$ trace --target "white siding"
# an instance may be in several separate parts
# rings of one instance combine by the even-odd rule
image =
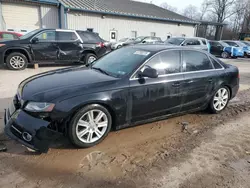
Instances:
[[[194,36],[194,29],[195,29],[193,25],[187,25],[181,24],[179,27],[177,23],[171,23],[149,20],[136,19],[132,18],[106,15],[104,19],[101,14],[85,13],[77,12],[69,12],[67,15],[68,29],[81,29],[85,30],[88,28],[93,28],[94,32],[98,32],[102,38],[106,40],[110,40],[110,30],[117,30],[118,39],[125,37],[131,37],[132,31],[136,31],[138,36],[150,36],[150,32],[155,32],[157,36],[162,38],[163,40],[166,39],[168,34],[170,34],[173,36],[180,36],[184,34],[187,36]]]
[[[14,31],[26,30],[28,31],[40,28],[41,24],[40,25],[39,6],[13,3],[2,3],[2,11],[3,21],[6,30],[11,29],[16,30]]]
[[[59,15],[58,8],[55,6],[41,5],[41,22],[42,22],[41,24],[43,28],[59,28],[59,20],[58,13]]]

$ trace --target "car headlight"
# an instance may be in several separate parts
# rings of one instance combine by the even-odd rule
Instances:
[[[54,108],[55,104],[51,103],[41,102],[42,103],[38,102],[30,102],[26,105],[25,110],[32,112],[51,112]]]

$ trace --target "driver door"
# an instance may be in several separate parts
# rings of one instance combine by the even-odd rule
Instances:
[[[47,30],[42,32],[37,35],[32,39],[31,40],[31,50],[33,58],[35,61],[36,62],[55,62],[57,59],[57,55],[58,49],[56,45],[56,34],[55,30]]]
[[[174,114],[179,112],[181,108],[181,91],[182,83],[184,78],[181,72],[180,50],[172,50],[168,51],[162,52],[154,57],[145,64],[140,71],[143,71],[146,67],[150,67],[156,69],[159,75],[158,78],[138,78],[137,74],[130,79],[130,95],[132,103],[130,111],[131,115],[131,121],[136,122],[161,116],[170,114]]]

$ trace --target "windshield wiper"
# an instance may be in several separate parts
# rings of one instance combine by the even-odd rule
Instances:
[[[109,76],[111,76],[108,72],[100,68],[93,67],[91,68],[99,71]]]

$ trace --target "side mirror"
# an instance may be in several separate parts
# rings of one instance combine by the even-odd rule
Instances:
[[[152,78],[157,78],[158,77],[158,73],[156,69],[150,68],[145,68],[143,72],[139,72],[139,77],[141,78],[145,77]]]
[[[188,46],[186,45],[188,44],[185,43],[181,44],[181,46]]]
[[[32,39],[32,43],[34,44],[38,42],[40,40],[36,37]]]
[[[146,43],[146,41],[142,41],[142,43]]]

